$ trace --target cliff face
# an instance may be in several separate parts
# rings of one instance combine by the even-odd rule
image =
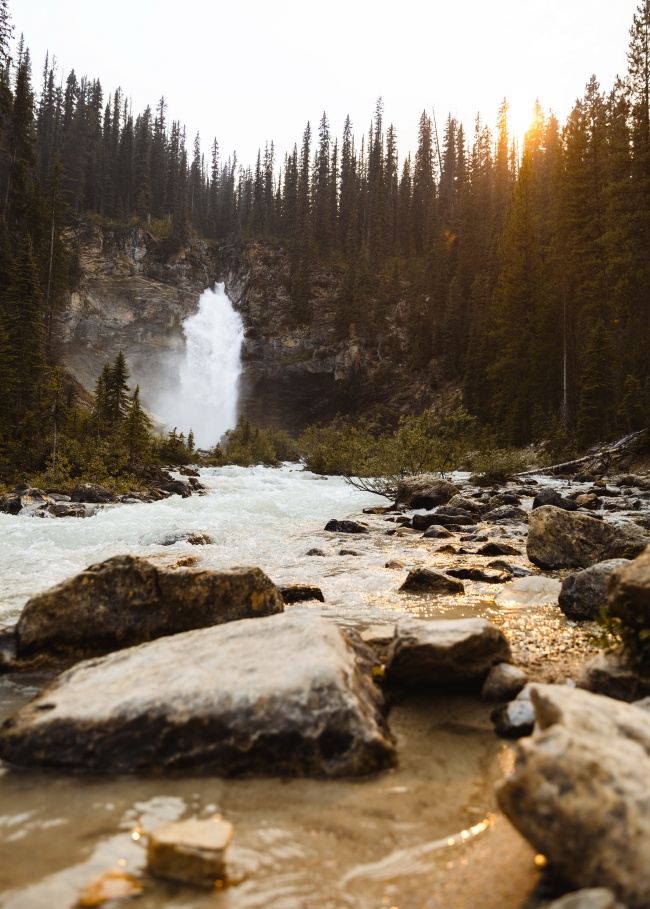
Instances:
[[[394,419],[402,413],[417,412],[432,403],[439,385],[438,375],[432,370],[416,372],[409,366],[410,356],[401,317],[404,301],[394,300],[382,317],[361,334],[353,324],[343,333],[338,323],[342,273],[333,269],[322,269],[312,276],[309,306],[313,315],[305,325],[295,324],[289,290],[290,284],[289,260],[283,251],[250,243],[239,248],[221,251],[221,270],[229,297],[242,316],[246,329],[240,402],[242,410],[255,423],[297,429],[314,422],[329,420],[338,413]]]
[[[92,390],[104,363],[113,361],[121,349],[126,356],[133,386],[140,383],[143,402],[151,409],[160,391],[177,379],[173,371],[174,358],[183,351],[182,322],[196,311],[201,292],[219,280],[225,281],[227,292],[245,325],[240,408],[254,423],[297,430],[312,422],[331,419],[337,412],[391,417],[427,406],[434,396],[436,377],[430,372],[417,374],[400,364],[409,360],[399,318],[400,301],[394,301],[394,316],[380,332],[367,330],[362,338],[353,325],[344,334],[336,324],[342,273],[325,269],[312,276],[310,303],[313,315],[306,325],[297,325],[292,317],[288,256],[279,250],[251,243],[215,251],[208,243],[194,238],[178,250],[141,228],[110,230],[88,225],[69,237],[70,244],[79,249],[80,281],[65,312],[58,318],[55,349],[58,360],[87,389]]]
[[[133,385],[140,383],[143,401],[147,402],[156,387],[165,382],[170,356],[183,349],[182,322],[196,310],[200,293],[216,281],[214,252],[204,241],[192,240],[180,250],[173,250],[141,227],[111,231],[94,226],[85,226],[68,235],[69,245],[79,251],[80,281],[67,309],[58,317],[55,335],[55,356],[86,389],[92,390],[104,364],[113,361],[121,349],[125,353]]]

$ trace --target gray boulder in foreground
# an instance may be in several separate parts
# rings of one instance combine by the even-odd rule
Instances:
[[[514,772],[498,785],[498,804],[514,825],[537,851],[546,856],[550,871],[574,887],[610,887],[622,901],[636,907],[648,907],[650,890],[650,758],[639,743],[620,737],[607,740],[598,735],[554,725],[545,731],[518,741]]]
[[[510,661],[511,657],[509,644],[501,631],[485,619],[475,618],[448,620],[425,620],[408,617],[400,620],[396,626],[395,637],[389,650],[386,667],[387,677],[408,685],[453,685],[483,682],[494,665]]]
[[[161,569],[144,559],[132,556],[118,556],[90,567],[76,576],[30,599],[24,608],[16,627],[17,654],[21,657],[42,653],[67,658],[82,658],[139,644],[159,637],[240,619],[274,614],[283,610],[283,601],[278,589],[259,568],[235,568],[217,571]]]
[[[549,869],[575,888],[610,888],[621,901],[638,908],[650,906],[650,716],[639,708],[566,686],[531,685],[530,694],[540,732],[517,743],[515,769],[497,788],[498,803],[514,825],[548,861]]]
[[[558,601],[562,612],[570,619],[576,621],[583,621],[596,619],[607,598],[607,583],[615,570],[630,563],[624,559],[609,559],[572,574],[563,581]]]
[[[382,696],[370,678],[371,652],[360,643],[353,643],[334,623],[319,617],[287,614],[228,624],[169,637],[80,664],[71,669],[0,727],[0,758],[15,766],[82,770],[87,772],[155,774],[174,771],[235,775],[339,777],[365,775],[393,765],[396,754],[382,714]]]
[[[550,569],[569,567],[576,568],[587,568],[599,562],[615,558],[632,558],[640,553],[650,541],[650,534],[632,522],[616,525],[610,524],[587,515],[568,511],[552,506],[542,506],[529,513],[529,528],[526,547],[528,559],[540,567]]]

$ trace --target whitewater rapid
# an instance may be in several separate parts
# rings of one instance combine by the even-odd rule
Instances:
[[[158,390],[150,390],[148,396],[153,412],[165,421],[168,432],[175,428],[186,435],[192,430],[197,446],[207,448],[214,446],[225,431],[234,427],[237,419],[238,388],[241,371],[241,349],[244,337],[243,322],[226,294],[224,284],[220,283],[202,292],[197,312],[184,321],[182,330],[185,343],[182,356],[167,366],[174,378]]]

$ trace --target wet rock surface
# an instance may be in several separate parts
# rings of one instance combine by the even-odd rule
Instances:
[[[150,833],[147,846],[147,869],[155,876],[212,890],[219,880],[222,886],[227,876],[225,854],[233,835],[233,825],[226,821],[214,818],[207,820],[191,819],[163,826]]]
[[[317,585],[300,584],[288,585],[278,587],[286,606],[294,603],[313,600],[324,602],[325,600],[322,590]]]
[[[639,554],[650,541],[647,532],[630,522],[615,525],[600,521],[588,515],[571,512],[552,506],[541,506],[530,513],[528,538],[526,543],[528,557],[533,563],[543,568],[587,568],[599,562],[614,558],[631,558]]]
[[[593,620],[598,617],[600,610],[605,606],[607,599],[607,584],[610,578],[617,569],[630,563],[623,559],[610,559],[596,564],[582,571],[575,573],[564,579],[559,597],[559,605],[565,615],[570,619],[577,621]]]
[[[325,530],[329,532],[333,532],[351,534],[364,534],[369,532],[367,526],[355,521],[349,520],[340,520],[332,519],[326,525]]]
[[[406,505],[413,508],[431,508],[448,503],[451,498],[459,493],[459,488],[450,482],[432,474],[423,474],[406,478],[400,481],[397,488],[396,505]]]
[[[410,685],[453,685],[483,682],[494,665],[511,661],[510,646],[500,630],[484,619],[466,619],[429,621],[412,618],[403,618],[397,624],[394,639],[387,658],[386,671],[388,678]]]
[[[187,632],[77,665],[6,722],[0,731],[0,757],[11,765],[115,773],[157,773],[173,771],[212,773],[224,776],[246,774],[337,777],[368,774],[392,765],[396,754],[382,715],[382,699],[367,670],[375,660],[361,642],[353,643],[332,623],[316,616],[282,615]]]
[[[222,571],[176,570],[160,569],[144,559],[131,556],[118,556],[95,565],[73,578],[28,601],[15,628],[18,657],[28,657],[39,653],[77,659],[134,645],[159,637],[244,618],[263,616],[282,611],[282,598],[274,584],[258,568],[236,568]]]
[[[646,906],[650,885],[650,776],[650,722],[638,708],[562,686],[532,686],[531,697],[541,731],[520,741],[517,747],[514,771],[498,786],[497,793],[501,807],[516,827],[547,860],[549,869],[575,888],[606,887],[612,890],[620,900],[634,906]]]
[[[400,590],[405,592],[439,594],[462,594],[465,590],[462,582],[441,572],[423,567],[412,569],[403,583]]]
[[[512,700],[523,690],[527,682],[526,673],[520,668],[509,663],[498,663],[491,668],[483,686],[481,693],[483,699],[491,701]]]

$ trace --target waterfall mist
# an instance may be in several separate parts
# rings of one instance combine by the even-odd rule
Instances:
[[[206,448],[214,445],[225,431],[235,427],[237,416],[238,383],[241,370],[241,347],[244,336],[243,324],[240,316],[233,308],[222,284],[217,284],[214,289],[205,289],[200,298],[198,311],[183,323],[185,349],[175,361],[167,365],[167,374],[155,389],[148,388],[147,404],[156,416],[166,423],[167,432],[175,427],[187,435],[192,428],[197,446]]]

